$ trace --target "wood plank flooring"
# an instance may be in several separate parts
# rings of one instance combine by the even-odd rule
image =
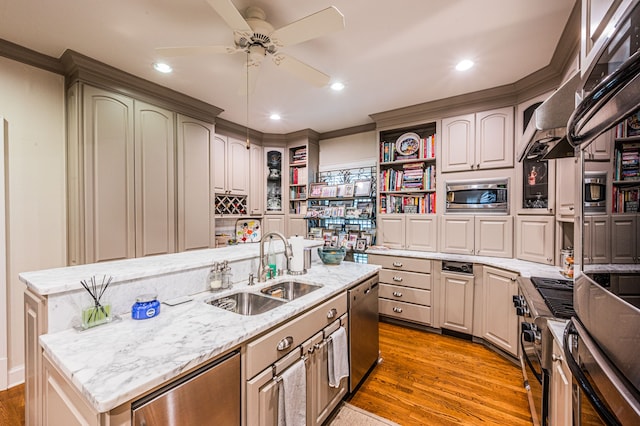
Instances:
[[[531,426],[532,423],[520,368],[481,345],[460,339],[382,322],[379,327],[382,362],[374,370],[349,402],[358,407],[403,425],[473,425],[486,424]]]
[[[25,423],[25,416],[24,389],[24,385],[19,385],[4,391],[0,391],[0,425],[7,426],[23,426]]]

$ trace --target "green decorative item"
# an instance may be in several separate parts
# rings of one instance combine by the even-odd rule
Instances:
[[[108,277],[105,275],[99,285],[94,275],[89,282],[82,280],[81,284],[90,295],[94,304],[82,310],[82,328],[87,329],[99,325],[110,322],[113,318],[111,314],[111,305],[102,302],[102,297],[112,280],[112,277]]]

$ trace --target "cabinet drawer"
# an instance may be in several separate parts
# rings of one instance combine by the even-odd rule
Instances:
[[[392,300],[405,302],[428,306],[431,306],[431,291],[386,284],[380,284],[379,297]]]
[[[431,289],[431,274],[423,274],[411,272],[399,271],[385,269],[379,270],[379,278],[380,282],[390,284],[418,288],[427,290]]]
[[[337,319],[347,311],[347,296],[345,292],[327,301],[259,338],[254,340],[247,344],[246,354],[247,364],[247,378],[251,378],[265,368],[300,345],[315,333]],[[277,346],[281,343],[287,347],[279,350]]]
[[[371,254],[367,263],[380,265],[384,268],[393,270],[414,271],[412,272],[431,273],[431,260],[425,259],[392,256],[388,256]]]
[[[388,316],[404,320],[426,324],[431,324],[432,311],[430,306],[417,305],[409,303],[394,301],[393,300],[379,299],[379,314]]]

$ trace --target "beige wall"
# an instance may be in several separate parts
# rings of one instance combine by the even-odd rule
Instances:
[[[7,162],[8,184],[7,197],[8,245],[7,250],[8,349],[9,387],[24,381],[23,296],[24,285],[19,281],[17,275],[21,272],[65,265],[66,253],[65,164],[65,132],[64,77],[4,58],[0,58],[0,116],[4,116],[7,126]],[[1,340],[7,339],[5,335],[0,335]]]
[[[339,168],[345,168],[369,166],[376,166],[377,154],[376,131],[371,131],[342,137],[320,140],[319,145],[319,165],[320,171],[324,171]]]

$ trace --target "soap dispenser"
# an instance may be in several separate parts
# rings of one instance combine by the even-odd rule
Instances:
[[[221,265],[217,262],[215,262],[210,271],[208,275],[207,281],[211,290],[218,290],[222,288],[222,274]]]

